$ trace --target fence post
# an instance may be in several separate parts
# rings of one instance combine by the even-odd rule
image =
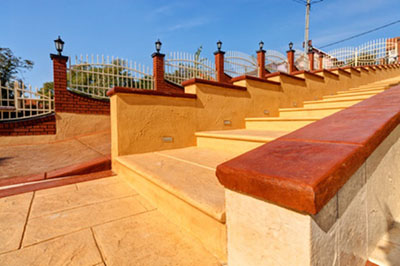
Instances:
[[[261,48],[257,51],[257,55],[258,69],[258,74],[259,78],[264,79],[265,79],[266,72],[265,67],[265,55],[266,51]]]
[[[323,60],[324,56],[323,53],[319,53],[319,70],[322,70],[323,68]]]
[[[163,91],[165,87],[164,84],[164,62],[165,54],[163,54],[159,52],[156,52],[151,55],[153,59],[153,65],[154,85],[154,89],[158,91]]]
[[[68,58],[69,57],[60,55],[54,54],[50,54],[50,57],[53,62],[53,71],[54,93],[54,99],[55,111],[62,111],[63,103],[63,95],[65,95],[67,91],[67,64]]]
[[[355,67],[358,66],[358,51],[356,47],[355,52],[355,66],[354,64]]]
[[[19,87],[18,81],[14,81],[14,105],[16,109],[17,112],[19,108],[18,103],[18,85]]]
[[[314,51],[311,49],[310,49],[307,54],[308,54],[309,64],[309,71],[314,71]]]
[[[288,70],[289,74],[293,73],[295,71],[294,60],[294,55],[295,51],[292,49],[293,45],[293,43],[290,43],[289,46],[289,50],[287,52],[288,66]]]

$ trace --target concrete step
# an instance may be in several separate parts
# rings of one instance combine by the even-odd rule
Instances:
[[[331,95],[323,96],[323,99],[335,99],[348,98],[362,96],[373,96],[384,91],[384,89],[376,89],[378,90],[373,90],[365,92],[351,92],[334,95]]]
[[[358,93],[369,92],[379,90],[383,90],[387,88],[387,86],[374,86],[370,88],[359,89],[361,88],[352,88],[348,90],[341,91],[337,91],[338,96],[339,95],[342,94],[354,93]]]
[[[371,96],[367,95],[369,96],[361,96],[350,98],[337,99],[333,98],[334,99],[328,99],[313,101],[305,101],[304,104],[304,108],[317,107],[337,107],[339,106],[344,107],[342,106],[347,107],[351,106],[371,97]]]
[[[334,107],[323,107],[317,108],[319,107],[301,108],[283,108],[279,109],[280,114],[279,112],[281,118],[302,118],[304,117],[320,119],[335,113],[344,109],[348,107],[345,106],[338,106]]]
[[[400,259],[400,223],[395,221],[389,231],[385,233],[378,243],[376,247],[371,254],[369,258],[369,261],[376,264],[380,266],[388,266],[399,265]]]
[[[275,117],[273,118],[246,118],[245,121],[246,125],[246,129],[257,130],[281,131],[288,131],[288,132],[296,130],[318,120],[318,118],[307,117],[299,118],[287,118]]]
[[[216,166],[236,156],[225,152],[195,147],[122,156],[117,158],[114,165],[114,171],[120,176],[127,180],[130,185],[140,194],[156,206],[158,210],[162,213],[171,221],[198,238],[209,251],[222,260],[226,260],[226,237],[224,188],[220,185],[215,175]]]
[[[237,155],[239,155],[260,146],[281,136],[285,135],[290,132],[279,131],[257,130],[241,129],[236,130],[210,131],[196,133],[197,147],[225,151]]]

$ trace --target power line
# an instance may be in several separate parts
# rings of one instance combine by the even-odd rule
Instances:
[[[395,24],[400,23],[400,20],[399,20],[392,22],[388,24],[375,28],[362,33],[358,34],[352,36],[339,41],[334,42],[320,47],[321,49],[324,48],[340,43],[356,38],[367,34],[373,32],[390,26]]]

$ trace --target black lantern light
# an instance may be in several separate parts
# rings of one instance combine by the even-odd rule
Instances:
[[[293,42],[290,42],[289,45],[289,50],[292,51],[293,46]]]
[[[313,46],[311,45],[309,45],[308,50],[309,53],[313,52]]]
[[[155,42],[155,46],[157,53],[160,53],[161,48],[162,44],[160,40],[159,39]]]
[[[63,50],[64,45],[64,41],[59,37],[61,36],[58,36],[58,39],[54,40],[56,50],[58,51],[58,55],[60,55],[60,57]]]
[[[260,51],[262,51],[263,50],[264,42],[262,41],[260,41],[259,44]]]
[[[220,40],[217,42],[217,47],[219,53],[221,51],[222,43]]]

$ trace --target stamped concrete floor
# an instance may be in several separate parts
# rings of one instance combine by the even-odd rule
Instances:
[[[111,154],[111,139],[109,131],[95,134],[82,136],[56,142],[43,144],[21,145],[14,145],[0,146],[0,179],[37,174],[58,169],[72,165],[86,162]]]
[[[96,180],[12,196],[0,199],[0,265],[151,265],[220,265],[217,259],[205,250],[199,241],[182,231],[168,221],[151,205],[139,195],[123,180],[115,176]]]

